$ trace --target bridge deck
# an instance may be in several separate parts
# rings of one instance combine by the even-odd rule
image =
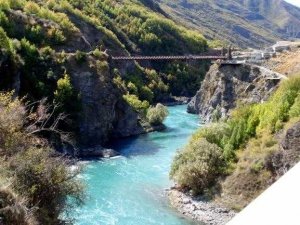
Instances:
[[[223,56],[215,56],[197,55],[191,55],[187,56],[116,56],[111,56],[112,60],[120,61],[123,60],[210,60],[227,59],[227,57]]]

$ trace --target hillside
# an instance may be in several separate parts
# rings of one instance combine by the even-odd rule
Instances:
[[[300,49],[298,48],[294,48],[296,49],[292,49],[292,51],[284,52],[280,54],[279,54],[274,58],[272,58],[264,63],[264,66],[272,70],[282,74],[291,75],[295,74],[300,72],[300,63],[299,65],[300,59]]]
[[[282,0],[206,0],[177,0],[173,1],[165,0],[157,0],[160,4],[162,9],[172,16],[176,20],[194,29],[201,31],[209,39],[217,39],[234,44],[241,47],[253,47],[260,48],[275,42],[277,39],[300,38],[300,8],[292,5]]]
[[[208,63],[198,62],[189,65],[184,62],[145,63],[144,67],[133,61],[121,62],[116,62],[109,60],[108,54],[115,56],[135,54],[194,54],[201,53],[207,50],[207,43],[202,35],[178,25],[167,17],[156,4],[151,5],[134,0],[114,1],[98,1],[88,0],[80,1],[66,0],[62,1],[54,0],[33,1],[25,0],[1,0],[0,5],[0,33],[1,37],[0,90],[14,90],[16,95],[25,96],[32,101],[46,97],[49,102],[54,102],[61,105],[59,109],[69,115],[68,119],[61,129],[76,133],[74,141],[86,145],[104,144],[112,138],[134,135],[142,133],[149,129],[145,117],[145,113],[151,104],[161,101],[168,101],[171,95],[182,95],[193,96],[204,76]]]
[[[69,212],[73,212],[73,207],[81,205],[85,199],[83,186],[77,176],[81,169],[71,167],[75,162],[64,155],[79,157],[98,157],[115,153],[111,150],[103,150],[103,146],[112,139],[136,135],[163,128],[162,122],[168,114],[166,107],[159,104],[153,107],[157,102],[170,100],[172,95],[192,95],[197,88],[205,73],[207,62],[201,62],[189,65],[184,62],[174,62],[150,64],[146,62],[147,68],[133,61],[120,63],[112,61],[109,55],[152,54],[197,54],[207,50],[207,43],[202,35],[178,25],[164,15],[156,5],[149,7],[135,0],[113,1],[77,0],[0,0],[0,168],[0,224],[9,225],[37,225],[70,224],[74,223]]]
[[[192,99],[188,105],[188,112],[192,113],[199,114],[203,122],[209,122],[217,120],[219,118],[226,118],[232,109],[236,108],[240,104],[246,104],[259,103],[267,100],[270,96],[277,88],[283,76],[265,68],[250,64],[243,64],[241,65],[213,65],[206,75],[205,79],[202,83],[200,89]]]
[[[170,175],[177,183],[175,192],[171,191],[171,197],[180,199],[172,199],[176,207],[178,206],[180,211],[205,223],[208,218],[201,216],[213,206],[204,206],[208,202],[228,209],[212,211],[221,215],[215,216],[209,215],[212,224],[227,224],[218,220],[223,217],[227,221],[227,217],[232,215],[229,209],[239,211],[245,207],[291,168],[299,162],[299,149],[300,83],[299,73],[287,79],[280,82],[278,88],[267,100],[249,103],[242,103],[243,97],[227,119],[222,119],[222,114],[213,112],[210,116],[214,117],[214,123],[210,123],[198,130],[192,137],[187,145],[175,155]],[[209,92],[207,98],[209,99],[210,109],[218,104],[222,107],[222,102],[216,102],[216,96],[210,96]],[[229,83],[227,87],[228,93],[238,89]],[[223,85],[217,82],[210,87],[211,91]],[[198,100],[203,106],[207,100],[202,93],[202,99]],[[222,101],[230,99],[222,96]],[[203,82],[209,82],[209,78]],[[177,191],[183,192],[178,195]],[[251,90],[251,86],[247,87]]]

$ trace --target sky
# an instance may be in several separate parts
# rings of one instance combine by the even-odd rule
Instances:
[[[295,5],[299,7],[300,7],[300,0],[285,0],[285,1]]]

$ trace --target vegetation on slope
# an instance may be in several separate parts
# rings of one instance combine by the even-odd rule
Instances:
[[[291,51],[285,52],[278,54],[275,58],[271,58],[271,59],[265,62],[263,66],[271,69],[272,70],[282,74],[289,75],[287,76],[292,75],[300,72],[300,63],[299,65],[300,59],[300,42],[296,42],[293,44],[295,44],[291,49]]]
[[[64,135],[59,130],[74,132],[78,128],[76,124],[81,108],[82,99],[78,82],[76,69],[83,70],[98,76],[103,88],[107,84],[117,90],[110,90],[113,94],[122,96],[137,111],[147,118],[147,111],[151,104],[168,97],[170,95],[193,94],[205,73],[206,63],[201,63],[189,66],[182,62],[153,64],[151,69],[146,69],[133,62],[126,65],[110,62],[106,50],[109,54],[118,55],[141,54],[197,54],[207,50],[207,44],[202,35],[179,26],[166,17],[157,5],[146,4],[135,0],[113,1],[96,0],[0,0],[0,91],[15,90],[13,99],[12,94],[0,94],[0,220],[5,224],[64,224],[68,222],[62,219],[61,215],[69,210],[68,197],[73,198],[75,203],[81,203],[81,187],[74,178],[77,173],[68,171],[69,161],[56,153],[44,137],[56,140]],[[148,116],[151,123],[156,124],[161,123],[167,114],[163,106],[148,110]],[[26,96],[27,104],[15,96]],[[41,102],[40,106],[34,102]]]
[[[69,204],[68,198],[74,199],[74,205],[82,203],[82,186],[75,178],[78,171],[74,171],[71,173],[68,169],[69,164],[68,160],[55,156],[54,150],[50,148],[46,140],[41,139],[34,135],[39,131],[54,128],[55,126],[48,124],[45,128],[44,124],[53,119],[49,111],[47,111],[48,107],[41,102],[34,107],[28,105],[24,105],[23,101],[12,97],[12,93],[2,94],[0,96],[0,161],[1,165],[0,176],[0,221],[6,224],[34,225],[35,224],[64,224],[69,221],[61,219],[61,214],[66,213],[71,209],[73,205]],[[55,124],[56,120],[52,122]]]
[[[159,0],[161,7],[176,20],[194,29],[197,29],[204,33],[208,39],[218,39],[225,42],[234,44],[243,48],[253,47],[260,48],[273,43],[279,39],[294,38],[300,38],[300,32],[299,26],[300,22],[300,9],[290,4],[283,0],[201,0]],[[211,44],[215,45],[215,41]]]
[[[240,194],[243,193],[239,198],[243,198],[237,207],[238,208],[242,207],[246,204],[269,185],[273,178],[272,167],[269,162],[272,154],[279,150],[276,135],[285,128],[289,121],[295,121],[299,120],[300,114],[300,76],[295,76],[281,83],[279,88],[268,101],[264,103],[238,107],[231,115],[227,121],[220,121],[216,124],[212,124],[202,128],[194,134],[189,143],[174,159],[170,175],[182,188],[191,189],[194,194],[205,193],[218,190],[218,185],[223,185],[223,189],[230,188],[233,190],[238,190]],[[224,185],[221,178],[228,177]],[[233,177],[238,180],[233,182]],[[227,190],[220,190],[224,192]],[[236,202],[239,200],[235,198]]]
[[[151,107],[147,112],[147,118],[150,124],[155,126],[157,125],[161,125],[168,115],[168,108],[161,104],[157,104],[155,107]]]
[[[126,50],[133,54],[154,55],[193,54],[200,53],[207,50],[206,40],[199,33],[189,30],[177,25],[169,19],[145,6],[138,1],[130,0],[126,0],[121,2],[115,1],[96,1],[87,0],[79,2],[71,1],[63,3],[64,9],[74,13],[96,25],[101,24],[107,30],[111,31],[115,36],[116,42],[121,42]],[[183,63],[179,62],[173,63],[168,62],[166,63],[151,63],[155,70],[145,70],[139,67],[136,71],[125,74],[121,74],[127,85],[130,83],[134,84],[138,90],[137,95],[142,100],[148,100],[143,97],[143,90],[148,87],[154,96],[153,100],[160,100],[161,95],[168,93],[176,95],[186,94],[190,95],[194,93],[197,87],[193,84],[199,84],[204,75],[206,69],[205,64],[201,63],[194,66],[187,66]],[[88,19],[86,15],[89,15],[93,20]],[[111,54],[121,54],[116,51]],[[103,47],[106,47],[105,42]]]
[[[55,0],[32,1],[26,0],[0,0],[0,26],[4,29],[0,31],[4,39],[1,45],[1,49],[6,49],[3,53],[12,69],[8,72],[2,65],[3,74],[0,79],[6,82],[1,82],[1,89],[11,89],[15,74],[21,74],[20,83],[20,95],[28,95],[36,99],[41,96],[53,99],[58,80],[68,74],[66,58],[75,52],[78,63],[84,63],[86,54],[92,52],[92,55],[102,61],[107,59],[106,55],[100,52],[106,50],[112,55],[137,54],[161,54],[165,55],[176,54],[197,54],[207,50],[207,43],[201,34],[181,27],[160,13],[156,4],[147,4],[146,8],[144,4],[136,0],[112,1],[96,0],[98,1],[86,0],[82,1],[70,0],[59,1]],[[204,76],[207,67],[207,63],[197,63],[188,65],[184,62],[169,62],[165,63],[152,63],[152,69],[145,69],[136,64],[133,69],[126,69],[126,65],[110,65],[114,75],[123,84],[124,94],[136,95],[142,101],[146,101],[151,104],[168,98],[169,94],[176,95],[193,95]],[[148,7],[153,5],[154,9]],[[75,94],[71,97],[76,98]]]

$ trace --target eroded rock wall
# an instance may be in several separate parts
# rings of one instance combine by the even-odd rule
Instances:
[[[248,64],[232,65],[219,65],[216,64],[212,65],[203,82],[200,89],[188,105],[188,112],[190,113],[199,114],[202,118],[204,122],[208,122],[212,120],[212,115],[216,112],[223,118],[227,116],[231,109],[234,109],[238,103],[258,103],[266,100],[277,87],[280,81],[284,77],[279,74],[258,66]]]
[[[68,68],[74,88],[80,94],[81,108],[80,114],[78,118],[78,139],[81,145],[89,147],[90,146],[103,145],[113,137],[124,137],[139,134],[145,132],[139,121],[139,115],[123,100],[122,93],[113,82],[113,77],[109,70],[108,65],[104,64],[102,68],[97,68],[97,61],[91,57],[88,58],[86,63],[78,64],[76,61],[74,55],[69,58]]]
[[[272,155],[272,156],[269,161],[269,163],[272,168],[272,172],[276,174],[278,178],[285,174],[287,171],[293,167],[299,162],[300,158],[300,122],[298,122],[294,124],[286,131],[281,139],[280,147],[279,151]]]

